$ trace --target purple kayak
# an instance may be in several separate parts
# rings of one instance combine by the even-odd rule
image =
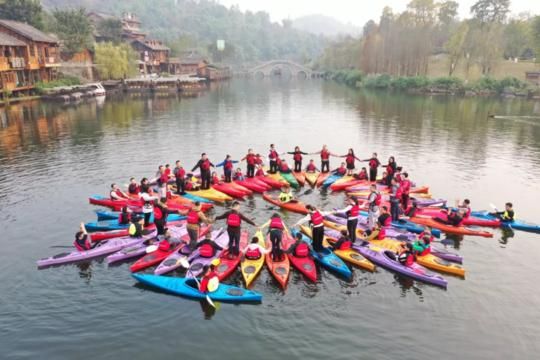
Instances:
[[[216,251],[213,257],[208,258],[200,256],[197,249],[190,257],[189,261],[190,263],[190,270],[186,274],[186,278],[191,278],[199,276],[203,270],[203,267],[211,263],[213,259],[219,257],[222,251]],[[215,243],[224,249],[227,247],[229,239],[227,232],[222,232],[224,233],[219,234],[215,240],[214,239]]]
[[[416,198],[413,196],[411,196],[411,201],[415,201],[416,202],[418,207],[442,206],[446,205],[447,200],[443,199],[423,198]]]
[[[191,253],[188,246],[183,246],[179,251],[175,251],[162,261],[154,271],[154,274],[159,275],[165,274],[179,268],[181,264],[180,260],[187,257],[188,262],[190,262],[197,257],[198,257],[199,253],[197,249],[194,253]],[[223,229],[220,229],[212,231],[212,239],[217,242],[217,238],[222,235]]]
[[[106,261],[108,265],[110,265],[116,262],[122,261],[135,258],[146,254],[148,246],[146,239],[137,244],[122,249],[106,257]],[[185,226],[179,227],[170,227],[169,229],[173,238],[179,238],[187,234],[187,230]],[[153,233],[155,234],[155,230]]]
[[[365,257],[374,263],[387,269],[416,280],[441,287],[447,289],[447,280],[437,274],[430,272],[422,266],[414,263],[410,266],[403,265],[396,260],[396,254],[392,251],[370,246],[354,245],[353,248]]]
[[[385,227],[386,237],[404,241],[417,241],[417,235],[403,230],[390,227]],[[432,245],[431,248],[431,253],[436,256],[444,260],[454,262],[459,264],[463,264],[463,258],[461,255],[437,248]],[[324,218],[339,225],[346,225],[348,219],[334,215],[329,215]],[[363,216],[359,216],[358,228],[365,230],[367,230],[367,218]],[[331,237],[340,236],[339,231],[326,228],[325,233]]]
[[[152,235],[147,235],[141,238],[123,237],[111,239],[105,242],[99,243],[99,245],[93,249],[86,251],[80,251],[66,252],[55,255],[48,258],[44,258],[37,261],[38,267],[45,267],[55,265],[77,262],[107,255],[118,251],[124,248],[136,245],[141,243],[155,235],[153,232]]]

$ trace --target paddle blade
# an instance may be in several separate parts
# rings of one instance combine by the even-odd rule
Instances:
[[[146,247],[146,253],[148,254],[154,252],[158,249],[158,246],[156,245],[150,245]]]
[[[179,260],[181,266],[187,269],[191,266],[190,265],[186,257],[184,256],[183,258],[182,256]]]
[[[216,307],[212,300],[211,299],[208,295],[206,295],[206,299],[207,301],[212,307],[216,308]]]

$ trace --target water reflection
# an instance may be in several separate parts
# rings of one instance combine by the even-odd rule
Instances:
[[[515,234],[512,228],[502,228],[501,231],[501,238],[500,236],[499,243],[502,245],[504,245],[508,244],[509,239],[513,238],[515,235]]]

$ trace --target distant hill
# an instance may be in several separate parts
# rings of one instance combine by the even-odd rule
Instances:
[[[318,35],[322,35],[330,37],[335,37],[339,35],[360,35],[362,28],[349,24],[345,24],[332,17],[320,14],[314,14],[297,18],[292,21],[292,26],[297,29]]]

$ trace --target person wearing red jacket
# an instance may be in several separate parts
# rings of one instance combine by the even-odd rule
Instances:
[[[197,163],[192,169],[192,173],[194,171],[198,168],[200,169],[201,177],[201,189],[205,190],[210,188],[211,180],[211,173],[210,169],[215,166],[214,165],[208,158],[206,153],[202,153],[200,159]]]
[[[185,179],[186,173],[180,162],[180,160],[177,160],[175,164],[176,165],[173,171],[173,174],[175,178],[175,181],[177,189],[177,194],[181,195],[185,194]]]
[[[330,171],[330,156],[337,156],[329,151],[327,145],[323,145],[322,149],[320,151],[312,153],[312,155],[315,155],[320,154],[321,160],[321,171],[322,173],[326,173]]]
[[[377,180],[377,176],[378,168],[381,164],[377,157],[378,156],[376,152],[375,151],[370,159],[362,160],[364,161],[368,161],[369,173],[369,180],[373,182]]]
[[[308,155],[308,153],[301,151],[299,146],[296,146],[293,152],[289,152],[287,153],[293,155],[294,165],[294,171],[297,172],[301,172],[302,170],[302,164],[303,156],[301,155]]]
[[[402,190],[402,194],[401,198],[402,206],[403,209],[407,209],[409,206],[410,191],[411,187],[411,182],[408,177],[408,173],[404,172],[402,175],[402,180],[400,186]]]
[[[269,173],[274,174],[278,171],[279,159],[279,154],[275,148],[275,144],[271,144],[268,157],[269,161]]]
[[[248,149],[248,151],[247,155],[242,158],[241,161],[242,161],[246,160],[247,164],[246,176],[249,178],[253,178],[254,176],[255,171],[255,167],[257,160],[256,156],[253,151],[253,149]]]
[[[234,257],[239,255],[239,247],[241,232],[241,225],[242,221],[244,221],[252,226],[256,226],[255,223],[240,212],[240,203],[236,201],[233,201],[231,210],[224,213],[216,217],[215,220],[226,219],[227,223],[227,231],[229,238],[228,251],[229,249],[229,257]]]

